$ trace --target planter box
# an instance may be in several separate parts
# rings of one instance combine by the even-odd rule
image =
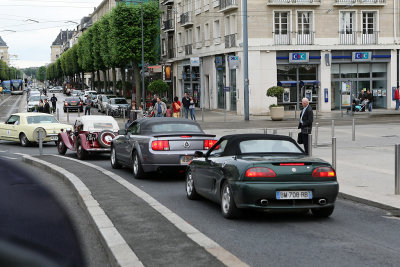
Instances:
[[[270,115],[272,120],[274,121],[278,121],[283,120],[284,116],[284,107],[282,106],[278,106],[280,107],[271,107],[270,110]]]

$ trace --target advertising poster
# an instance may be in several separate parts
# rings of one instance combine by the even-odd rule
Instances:
[[[346,107],[350,106],[350,95],[342,95],[342,106]]]
[[[372,90],[373,92],[373,96],[378,96],[378,90]]]
[[[378,92],[378,96],[382,96],[382,90],[379,89]]]
[[[387,96],[387,91],[388,90],[384,89],[382,91],[382,96]]]
[[[350,93],[352,86],[352,82],[350,81],[346,81],[348,82],[342,82],[342,93]]]

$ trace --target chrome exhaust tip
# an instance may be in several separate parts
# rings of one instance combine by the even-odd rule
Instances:
[[[321,205],[323,205],[327,204],[327,203],[326,199],[319,199],[318,203]]]
[[[265,206],[268,205],[268,200],[267,199],[263,199],[261,200],[260,201],[261,205]]]

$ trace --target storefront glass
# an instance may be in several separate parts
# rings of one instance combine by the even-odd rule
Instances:
[[[220,109],[224,109],[225,107],[224,100],[225,102],[224,89],[226,83],[225,66],[225,56],[223,55],[221,56],[216,56],[215,59],[216,70],[217,90],[217,98],[218,108]]]
[[[230,110],[235,111],[236,111],[237,107],[236,102],[237,104],[236,94],[237,96],[236,87],[236,69],[231,69],[230,72],[230,97],[231,99]]]
[[[196,66],[193,66],[187,65],[183,67],[183,77],[184,89],[184,93],[188,93],[189,96],[193,96],[195,102],[197,107],[199,107],[200,103],[200,68]]]

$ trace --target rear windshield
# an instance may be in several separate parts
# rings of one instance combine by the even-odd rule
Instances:
[[[47,116],[43,115],[45,116],[28,116],[27,119],[27,123],[30,124],[48,123],[58,123],[58,121],[52,116]]]
[[[106,123],[102,122],[104,123],[93,123],[93,127],[96,129],[103,129],[101,130],[108,129],[113,129],[113,124],[111,123]]]
[[[151,129],[153,133],[172,133],[176,132],[191,133],[202,133],[201,129],[198,125],[181,123],[166,123],[162,124],[159,124],[153,125]]]
[[[240,142],[239,147],[242,154],[253,153],[302,153],[302,151],[293,143],[289,141],[285,140],[248,140]]]
[[[122,99],[114,98],[116,99],[111,99],[111,103],[114,104],[127,104],[127,100],[126,99]]]
[[[74,101],[79,102],[80,100],[80,98],[66,98],[65,101],[69,102]]]
[[[43,99],[47,99],[47,96],[43,96],[37,95],[38,96],[34,95],[36,96],[31,96],[29,99],[29,101],[39,101],[40,99],[45,100]]]

